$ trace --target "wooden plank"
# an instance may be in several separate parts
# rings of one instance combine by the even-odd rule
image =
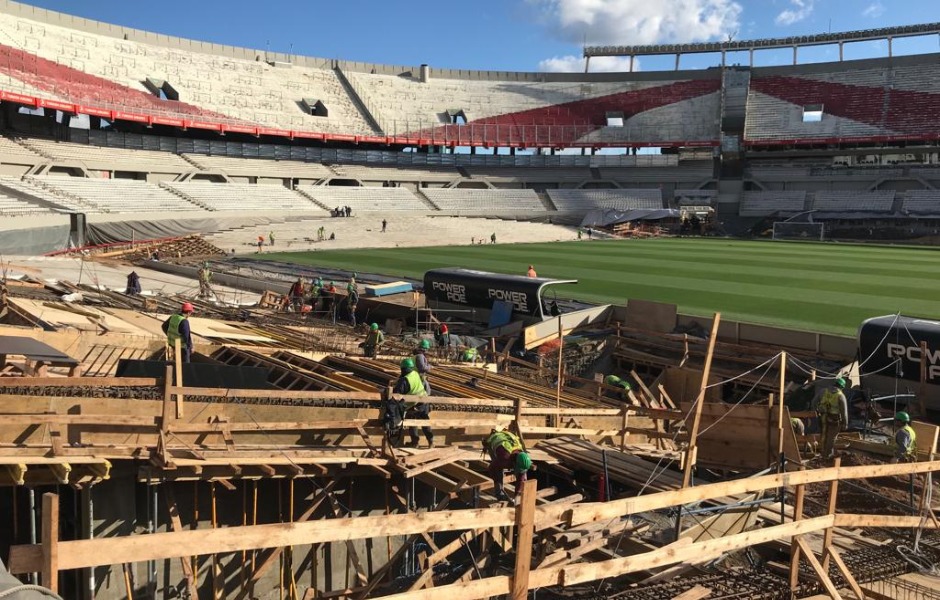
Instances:
[[[789,571],[789,587],[791,593],[795,593],[798,586],[799,580],[800,548],[795,539],[791,541],[791,555]],[[799,485],[796,489],[796,493],[794,509],[794,521],[802,520],[805,500],[805,486]]]
[[[529,574],[531,566],[533,533],[534,533],[534,514],[537,490],[537,480],[529,479],[522,485],[521,498],[516,507],[515,522],[517,538],[516,545],[516,553],[511,596],[512,600],[527,600],[529,585]]]
[[[80,386],[123,387],[154,387],[161,383],[159,379],[153,378],[96,377],[48,377],[38,378],[33,377],[29,378],[0,378],[0,395],[3,395],[3,388],[10,387],[67,387]]]
[[[817,531],[831,525],[834,517],[827,516],[804,520],[765,528],[692,544],[672,544],[643,554],[617,558],[600,562],[567,566],[562,570],[563,584],[567,586],[647,570],[658,567],[691,560],[704,561],[721,555],[727,552],[796,535]]]
[[[170,523],[172,531],[184,531],[172,484],[164,486],[164,496],[170,518]],[[185,577],[191,598],[198,600],[198,591],[196,577],[192,567],[192,556],[180,557],[181,565]]]
[[[817,577],[832,600],[842,600],[837,588],[828,576],[828,572],[824,569],[807,543],[801,536],[795,536],[794,538],[805,558],[815,572]]]
[[[865,596],[858,583],[844,562],[838,551],[834,548],[830,547],[827,551],[830,556],[850,588],[859,600],[866,600]]]
[[[60,567],[59,542],[59,496],[53,493],[45,493],[42,498],[41,565],[41,569],[29,569],[41,572],[41,584],[53,592],[58,593],[58,576]]]
[[[828,573],[829,567],[829,556],[828,551],[831,547],[834,533],[832,528],[828,528],[824,534],[823,545],[822,549],[823,553],[822,567],[824,572]],[[827,508],[827,513],[833,516],[836,512],[839,480],[835,479],[830,482],[829,494]],[[841,457],[835,457],[833,467],[839,468],[841,464]]]
[[[695,411],[689,435],[689,441],[683,473],[683,488],[688,487],[691,482],[692,470],[695,463],[695,447],[701,420],[702,408],[705,402],[705,398],[714,350],[720,322],[721,313],[715,313],[713,320],[702,376],[700,388],[695,404]]]

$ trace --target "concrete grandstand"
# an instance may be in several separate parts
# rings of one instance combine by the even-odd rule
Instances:
[[[662,72],[573,74],[473,71],[346,62],[220,46],[94,22],[2,0],[0,59],[0,213],[8,230],[83,212],[91,222],[114,222],[126,214],[151,222],[204,221],[203,232],[231,216],[269,219],[324,218],[336,207],[351,207],[355,216],[412,214],[495,217],[576,225],[589,210],[715,209],[727,233],[745,232],[756,223],[806,213],[856,229],[872,220],[915,235],[935,228],[934,217],[940,217],[938,130],[933,116],[940,106],[937,54],[773,67],[722,65],[718,68]],[[754,41],[752,47],[844,42],[864,36],[911,34],[885,30],[827,35],[825,40]],[[628,47],[628,56],[667,52],[667,47]],[[725,51],[721,45],[670,51]],[[591,50],[602,56],[617,49]]]

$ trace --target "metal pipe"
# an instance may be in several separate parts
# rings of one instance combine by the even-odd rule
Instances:
[[[28,490],[30,521],[30,543],[34,546],[37,542],[36,510],[35,491],[31,486]],[[38,585],[38,574],[34,572],[29,575],[31,585]]]
[[[94,484],[90,484],[87,490],[87,509],[86,514],[88,533],[88,540],[94,539],[94,511],[93,494]],[[90,567],[88,571],[88,586],[89,600],[93,600],[95,597],[96,588],[95,571],[95,567]]]

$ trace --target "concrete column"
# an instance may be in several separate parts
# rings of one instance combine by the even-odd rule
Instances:
[[[726,65],[726,51],[722,49],[721,54],[721,66],[724,68]]]
[[[893,38],[889,36],[888,39],[888,54],[889,58],[894,56],[893,55]]]
[[[676,53],[675,60],[675,70],[678,71],[680,67],[680,63],[681,53]]]
[[[794,45],[796,46],[793,46],[793,65],[797,65],[798,57],[798,46]]]
[[[838,45],[839,47],[839,62],[843,61],[844,55],[844,42],[840,41]]]
[[[590,60],[591,56],[587,56],[585,60],[585,68],[584,72],[587,73],[589,72]]]
[[[753,67],[754,63],[754,49],[750,47],[749,52],[749,67]]]
[[[629,59],[629,72],[633,73],[634,67],[634,55],[630,55]]]

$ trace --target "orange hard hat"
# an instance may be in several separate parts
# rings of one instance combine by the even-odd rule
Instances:
[[[186,302],[182,304],[181,308],[181,312],[186,313],[190,313],[194,312],[194,308],[192,304],[190,302]]]

